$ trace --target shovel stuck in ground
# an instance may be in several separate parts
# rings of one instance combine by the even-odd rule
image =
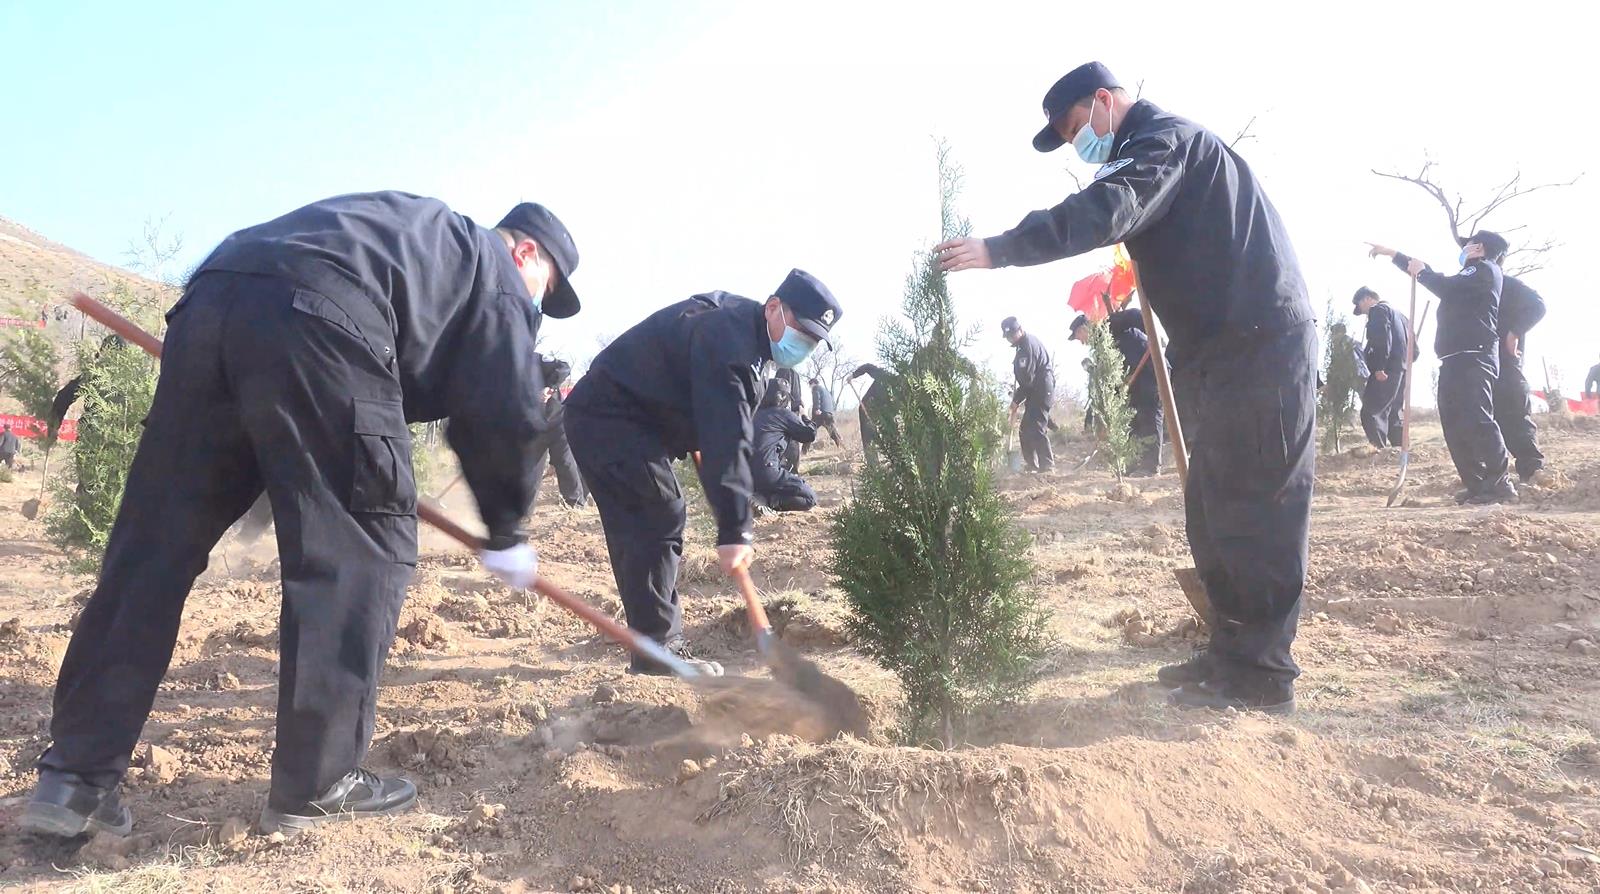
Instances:
[[[821,715],[820,730],[826,735],[847,731],[863,737],[869,732],[866,714],[854,692],[843,682],[829,676],[775,638],[746,572],[738,575],[761,653],[766,657],[776,679],[807,700]],[[666,666],[676,676],[693,682],[718,681],[649,638],[638,634],[596,608],[545,579],[537,577],[532,589],[631,651]],[[75,293],[71,302],[83,313],[160,359],[162,352],[162,341],[110,308],[82,293]],[[483,550],[483,541],[450,519],[439,506],[421,498],[417,508],[419,518],[456,541],[476,551]]]
[[[1133,270],[1135,287],[1141,293],[1140,305],[1149,345],[1148,356],[1152,362],[1181,486],[1187,498],[1188,458],[1169,373],[1155,325],[1154,314],[1147,296],[1139,285],[1138,267],[1135,263]],[[1182,591],[1199,617],[1202,627],[1211,624],[1212,606],[1205,585],[1195,567],[1174,569],[1175,577]]]
[[[1402,432],[1402,440],[1398,478],[1388,497],[1386,508],[1394,506],[1399,499],[1407,479],[1410,454],[1410,439],[1412,424],[1412,389],[1413,359],[1416,353],[1416,342],[1423,323],[1416,318],[1417,277],[1412,275],[1410,287],[1410,319],[1414,328],[1408,329],[1407,351],[1405,361],[1404,402]],[[1425,307],[1423,314],[1424,321],[1429,308]]]

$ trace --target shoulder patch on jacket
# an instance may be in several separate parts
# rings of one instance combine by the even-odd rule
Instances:
[[[1122,159],[1105,165],[1098,169],[1094,175],[1094,180],[1097,181],[1112,174],[1126,166],[1132,163],[1135,159]]]
[[[1476,273],[1477,267],[1469,265],[1461,270],[1460,275],[1465,276],[1470,276]]]

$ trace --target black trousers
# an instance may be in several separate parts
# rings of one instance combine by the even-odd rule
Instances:
[[[1224,683],[1246,687],[1284,686],[1300,673],[1291,655],[1305,583],[1315,451],[1316,328],[1310,321],[1287,330],[1255,334],[1210,346],[1177,376],[1192,412],[1193,450],[1185,496],[1188,541],[1199,573],[1206,586],[1213,608],[1211,650]]]
[[[1402,421],[1404,398],[1404,373],[1390,373],[1386,381],[1379,381],[1375,376],[1369,376],[1362,391],[1360,417],[1363,429],[1370,444],[1380,449],[1401,444],[1402,437]]]
[[[1051,402],[1045,398],[1031,397],[1025,400],[1019,431],[1019,445],[1025,467],[1031,470],[1048,471],[1054,467],[1053,449],[1048,436],[1048,416]]]
[[[1505,447],[1515,460],[1515,470],[1519,477],[1526,479],[1544,467],[1544,456],[1537,443],[1537,427],[1532,417],[1532,405],[1529,384],[1522,370],[1522,357],[1509,356],[1502,350],[1498,359],[1499,369],[1492,392],[1494,418],[1501,431]]]
[[[548,466],[554,466],[559,492],[567,504],[581,505],[587,502],[587,496],[579,469],[568,441],[563,418],[562,424],[554,425],[536,438],[533,449],[536,457],[532,471],[534,486],[533,494],[535,503]]]
[[[809,511],[815,507],[817,500],[813,489],[798,475],[786,470],[765,467],[754,470],[753,490],[756,496],[773,509],[780,512],[798,512]]]
[[[1143,474],[1154,475],[1159,472],[1162,452],[1162,445],[1165,439],[1164,418],[1159,402],[1152,404],[1140,404],[1134,407],[1135,414],[1130,427],[1130,432],[1134,438],[1140,439],[1140,452],[1135,470]]]
[[[387,332],[374,306],[353,310],[357,320],[327,298],[275,277],[209,273],[195,278],[171,317],[157,391],[108,543],[99,582],[69,643],[55,693],[51,745],[40,761],[41,768],[76,773],[102,785],[114,784],[125,771],[173,652],[183,605],[214,544],[265,488],[276,520],[283,585],[277,725],[269,803],[286,808],[314,798],[361,763],[371,739],[378,682],[417,556],[416,491],[392,345],[369,344],[353,332]]]
[[[878,459],[876,444],[878,437],[878,430],[872,419],[867,407],[863,406],[858,409],[860,429],[863,449],[866,461],[870,465],[877,465]]]
[[[686,520],[686,503],[672,466],[672,456],[658,434],[645,421],[588,410],[568,402],[564,424],[579,467],[602,522],[612,571],[629,627],[662,643],[682,633],[682,620],[677,584]],[[579,381],[575,391],[604,387],[602,381],[591,376]],[[605,398],[594,401],[597,406],[605,406]]]
[[[1493,391],[1498,366],[1496,354],[1488,351],[1456,354],[1442,359],[1439,379],[1438,410],[1446,443],[1461,480],[1467,489],[1476,494],[1506,487],[1509,462],[1505,444],[1494,414]]]

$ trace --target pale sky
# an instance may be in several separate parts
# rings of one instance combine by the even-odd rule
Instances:
[[[0,2],[0,121],[0,214],[112,263],[151,216],[185,237],[184,263],[195,263],[225,234],[328,194],[390,187],[437,196],[488,226],[520,198],[545,202],[570,225],[583,257],[576,279],[586,310],[572,321],[546,321],[547,346],[576,361],[659,306],[715,288],[762,299],[796,265],[828,282],[847,310],[838,330],[850,354],[868,356],[877,322],[895,311],[912,254],[937,236],[933,137],[945,138],[968,176],[961,205],[980,235],[995,235],[1074,190],[1066,168],[1090,175],[1069,148],[1043,156],[1030,147],[1044,90],[1073,65],[1096,58],[1155,103],[1230,137],[1254,117],[1253,139],[1239,146],[1288,224],[1318,311],[1331,299],[1340,314],[1363,283],[1404,307],[1405,276],[1365,255],[1364,239],[1385,242],[1453,271],[1455,254],[1438,207],[1416,187],[1376,179],[1370,168],[1413,170],[1432,157],[1445,184],[1478,197],[1519,169],[1529,181],[1564,180],[1596,167],[1597,119],[1582,105],[1596,86],[1593,38],[1570,4],[1341,4],[1335,13],[1288,3],[1074,5],[1054,3],[870,3],[598,2],[579,4],[285,3],[266,6]],[[1513,204],[1487,223],[1565,242],[1528,282],[1548,300],[1551,314],[1530,337],[1529,378],[1540,388],[1546,359],[1571,394],[1600,355],[1600,313],[1580,264],[1600,233],[1592,215],[1600,169],[1573,186]],[[1066,338],[1068,286],[1108,260],[1104,254],[1032,268],[960,273],[952,281],[963,318],[985,326],[975,355],[1001,369],[1009,360],[997,323],[1013,313],[1053,348],[1063,374],[1076,376],[1083,349]]]

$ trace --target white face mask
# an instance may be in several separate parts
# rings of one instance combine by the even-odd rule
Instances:
[[[531,255],[519,265],[519,271],[522,275],[525,284],[529,290],[533,305],[536,309],[540,309],[545,295],[549,289],[550,265],[539,263],[540,257],[536,255]]]

